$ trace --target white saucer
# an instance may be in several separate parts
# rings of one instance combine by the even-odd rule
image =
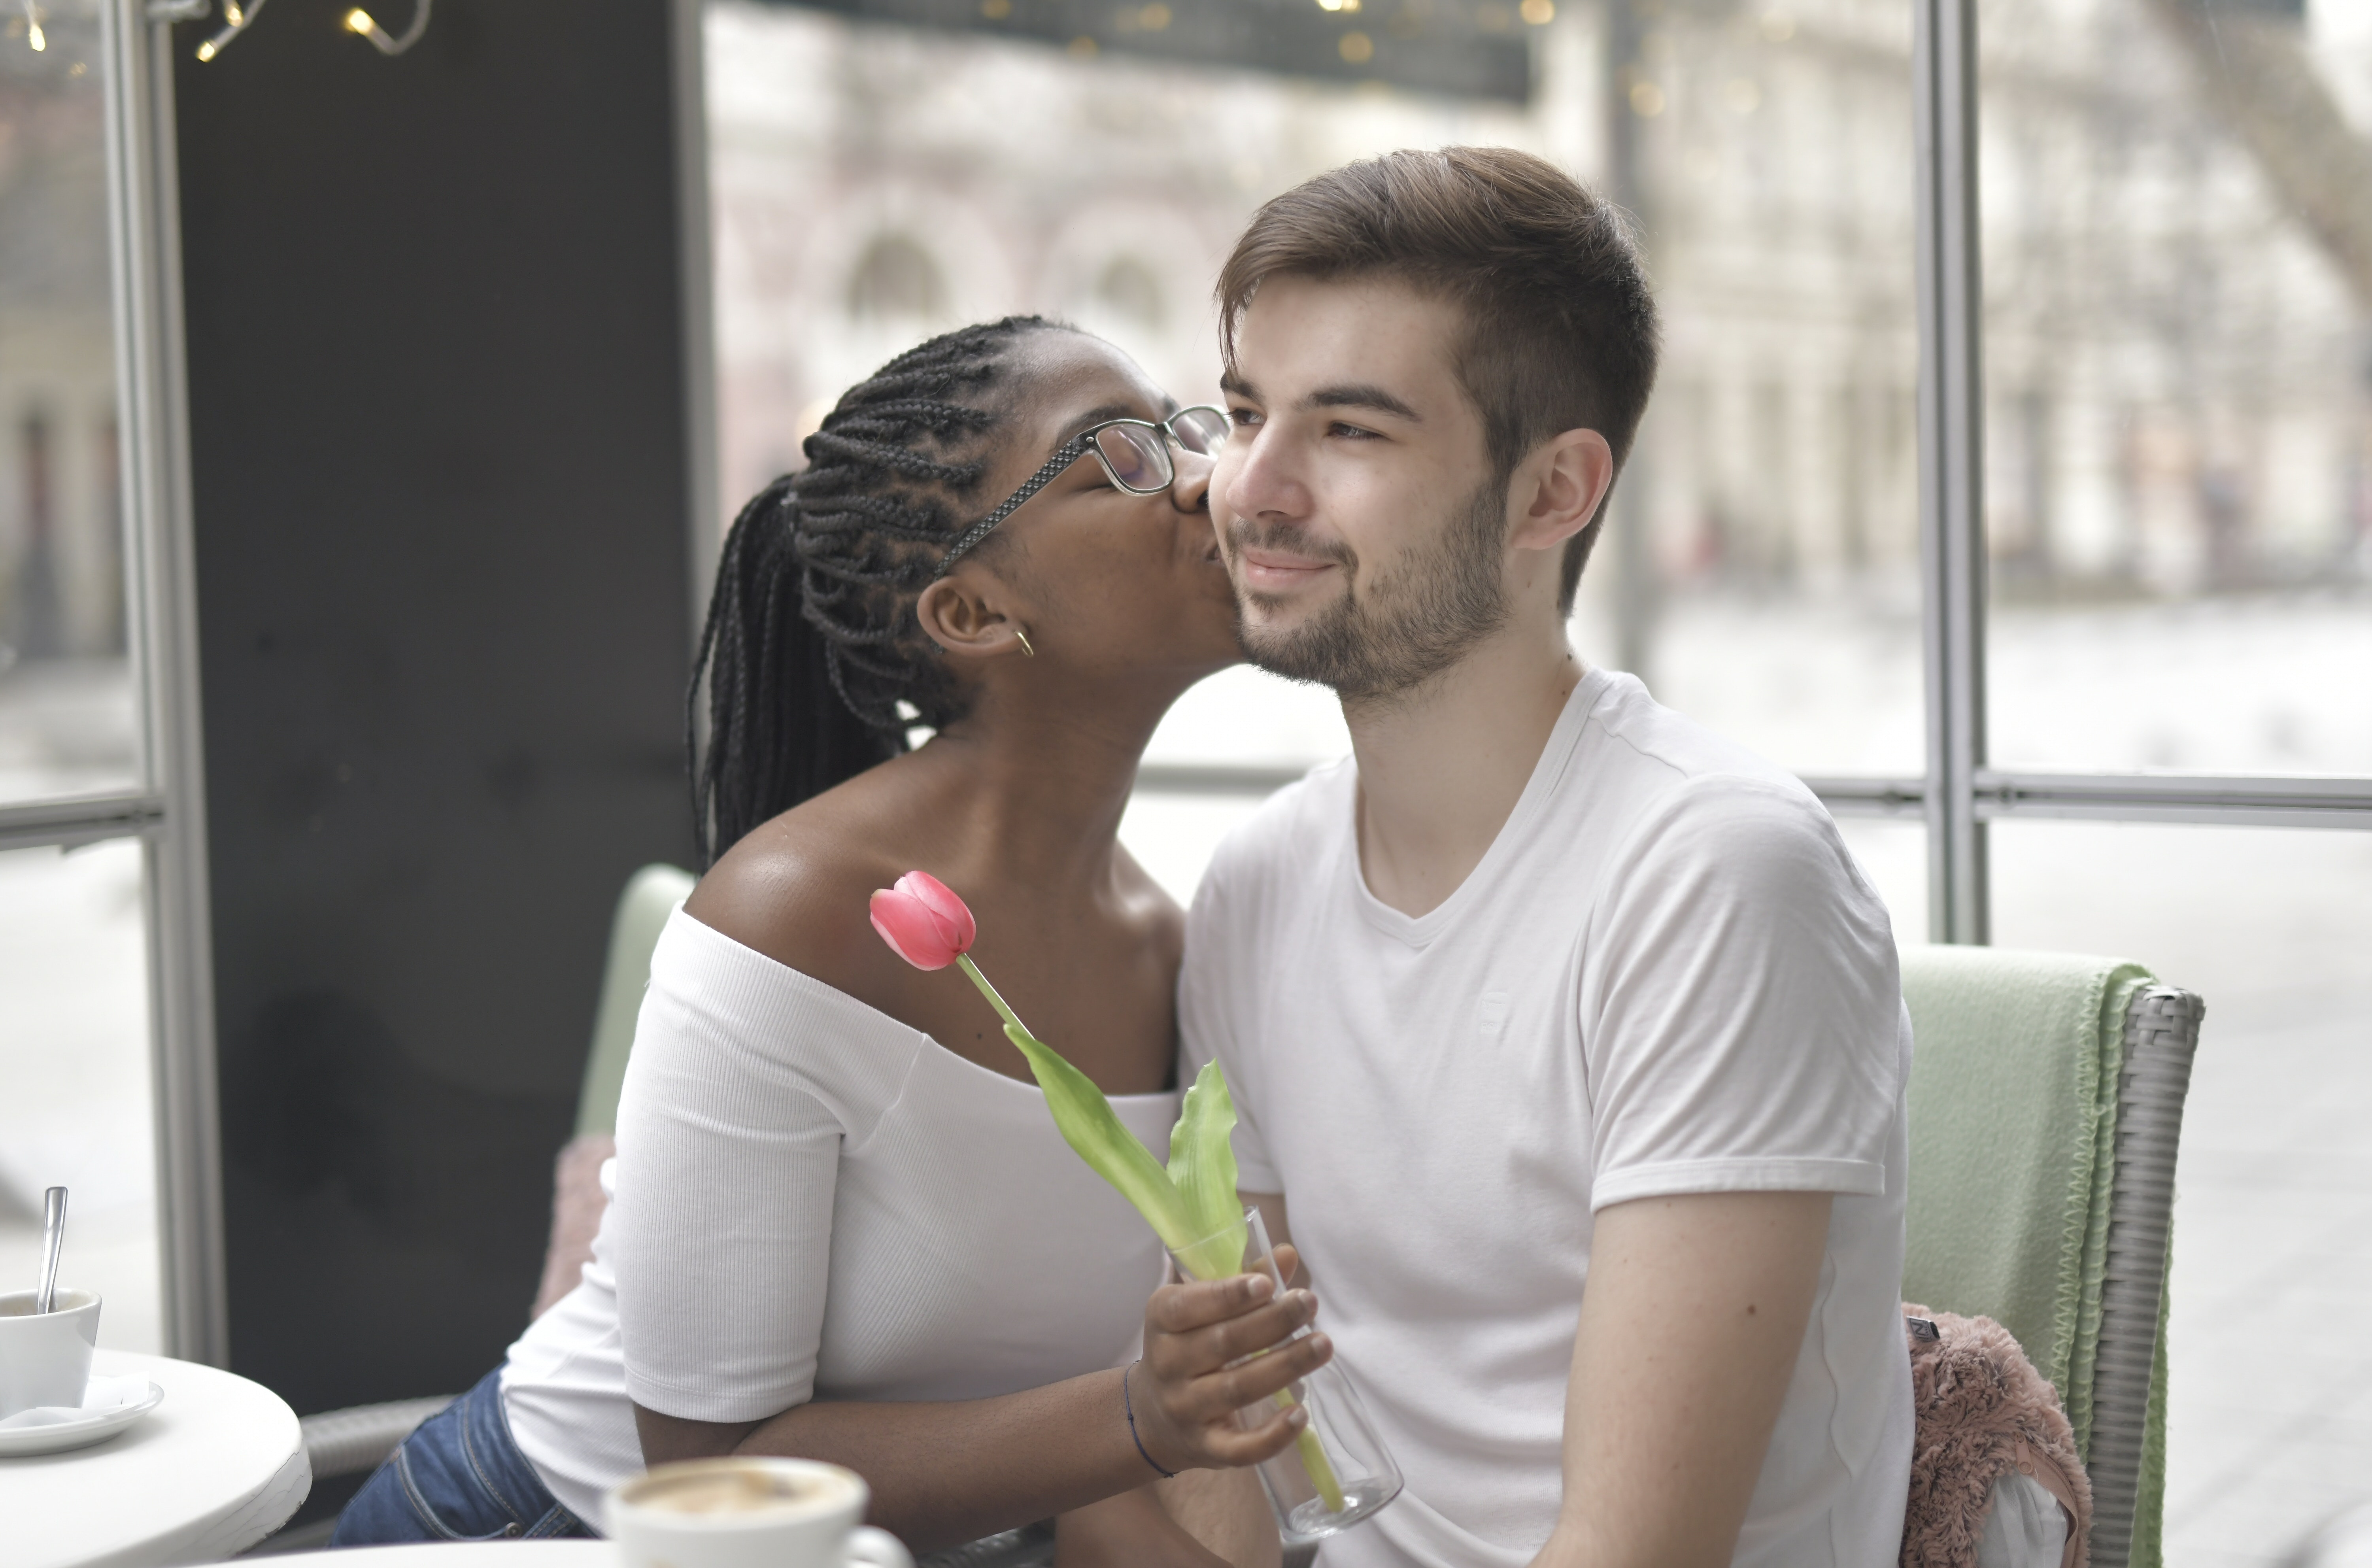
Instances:
[[[158,1385],[143,1377],[92,1375],[87,1381],[80,1408],[45,1407],[21,1411],[0,1423],[0,1457],[20,1457],[64,1451],[102,1442],[139,1419],[163,1400],[164,1391]]]

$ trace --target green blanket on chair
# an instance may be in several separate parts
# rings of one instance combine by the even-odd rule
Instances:
[[[1991,1317],[2008,1330],[2061,1394],[2080,1452],[2088,1453],[2124,1017],[2134,996],[2153,976],[2139,965],[2091,957],[1936,947],[1904,948],[1901,982],[1914,1028],[1913,1064],[1908,1094],[1911,1151],[1904,1296],[1946,1311]]]

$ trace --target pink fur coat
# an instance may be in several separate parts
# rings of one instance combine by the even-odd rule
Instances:
[[[2089,1484],[2054,1388],[2032,1365],[2009,1332],[1989,1318],[1966,1318],[1904,1304],[1917,1424],[1901,1559],[1902,1568],[1974,1568],[1995,1481],[2014,1469],[2029,1475],[2057,1499],[2073,1522],[2060,1568],[2085,1568],[2092,1504]],[[1922,1323],[1933,1323],[1934,1338],[1922,1331]]]
[[[591,1260],[594,1239],[608,1202],[598,1179],[600,1167],[615,1152],[614,1137],[605,1133],[588,1133],[575,1139],[560,1152],[555,1163],[552,1223],[543,1274],[530,1317],[539,1317],[577,1286],[583,1265]]]

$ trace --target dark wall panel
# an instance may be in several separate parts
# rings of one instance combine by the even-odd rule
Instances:
[[[280,0],[212,64],[193,62],[194,29],[175,39],[234,1365],[308,1410],[466,1388],[521,1328],[541,1265],[553,1154],[571,1126],[611,900],[634,866],[690,853],[677,748],[687,660],[686,466],[667,0],[440,0],[421,44],[391,60],[339,29],[343,4]]]

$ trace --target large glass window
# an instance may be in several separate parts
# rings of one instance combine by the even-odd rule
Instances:
[[[2372,941],[2372,836],[2224,826],[2308,787],[2355,809],[2325,819],[2362,829],[2372,818],[2372,11],[2343,0],[1977,0],[1983,350],[1982,551],[1989,571],[1984,755],[2008,818],[1991,828],[1993,938],[2007,944],[2130,955],[2206,998],[2208,1013],[2183,1138],[2172,1294],[2166,1552],[2173,1562],[2273,1562],[2325,1516],[2363,1497],[2372,1432],[2314,1336],[2315,1318],[2371,1265],[2357,1126],[2372,1098],[2356,1002]],[[2018,819],[2019,797],[2074,789],[2094,814],[2194,818],[2200,826]]]
[[[1982,142],[1993,761],[2006,768],[2372,774],[2372,10],[2337,1],[1983,0]]]
[[[1617,0],[1575,18],[1603,66],[1553,117],[1603,120],[1603,131],[1575,168],[1637,215],[1667,329],[1660,382],[1577,628],[1584,651],[1640,675],[1660,699],[1778,761],[1812,774],[1918,773],[1923,766],[1918,561],[1910,10],[1884,0],[1702,6]]]
[[[98,0],[15,7],[0,24],[0,803],[127,788],[134,782],[134,712],[125,652],[124,543],[110,276],[103,68]]]
[[[42,847],[0,852],[0,1277],[16,1283],[38,1278],[43,1189],[68,1186],[70,1253],[63,1267],[74,1283],[103,1295],[102,1342],[111,1348],[155,1352],[163,1346],[141,847],[136,841],[116,840],[69,852]]]
[[[2313,1527],[2364,1496],[2372,1467],[2372,1428],[2363,1390],[2372,1360],[2326,1331],[2372,1282],[2372,1155],[2361,1133],[2372,1082],[2362,993],[2372,934],[2372,834],[2105,822],[2042,821],[1997,824],[1994,843],[1996,940],[2013,947],[2104,953],[2140,959],[2206,1000],[2207,1016],[2185,1117],[2173,1231],[2166,1553],[2172,1565],[2275,1562]]]
[[[177,484],[162,459],[174,396],[166,384],[160,324],[170,318],[159,216],[145,14],[135,0],[40,0],[0,14],[0,1272],[20,1283],[33,1278],[44,1188],[70,1189],[64,1274],[105,1296],[101,1344],[210,1358],[221,1353],[213,1312],[212,1168],[206,1117],[201,864],[182,783],[195,772],[183,691],[193,690]],[[136,366],[137,386],[119,385],[120,366]]]
[[[23,6],[0,25],[0,806],[128,791],[138,781],[133,683],[126,651],[125,546],[110,254],[104,67],[97,3]],[[70,1188],[70,1273],[106,1296],[104,1343],[150,1352],[162,1346],[141,845],[121,839],[69,853],[37,846],[0,854],[0,1273],[19,1281],[35,1276],[44,1188]]]

